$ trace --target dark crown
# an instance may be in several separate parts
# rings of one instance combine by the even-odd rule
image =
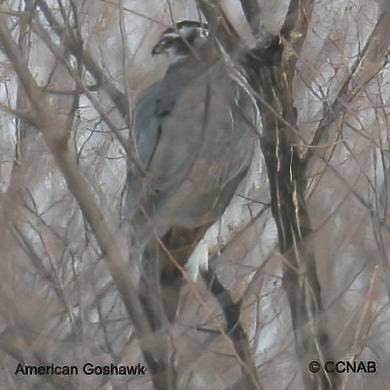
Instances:
[[[176,23],[175,27],[169,28],[163,32],[161,38],[152,50],[152,54],[155,55],[166,53],[173,50],[177,53],[187,53],[198,44],[207,40],[209,34],[208,33],[207,24],[194,21],[183,21]]]

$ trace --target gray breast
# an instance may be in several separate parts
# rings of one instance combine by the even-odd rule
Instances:
[[[136,128],[138,152],[147,174],[145,178],[137,178],[142,182],[129,187],[131,196],[148,211],[159,230],[163,233],[173,225],[183,226],[192,228],[214,222],[228,205],[239,182],[245,174],[252,157],[254,142],[254,124],[257,117],[249,94],[232,79],[229,68],[222,60],[214,61],[200,61],[193,56],[170,66],[163,80],[157,83],[143,93],[137,101],[136,114]]]

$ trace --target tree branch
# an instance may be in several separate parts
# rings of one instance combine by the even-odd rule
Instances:
[[[334,101],[327,109],[316,130],[310,146],[320,146],[331,142],[336,137],[336,132],[331,130],[331,126],[340,118],[347,109],[348,105],[368,81],[384,66],[382,59],[388,55],[390,40],[390,35],[387,28],[390,24],[390,11],[386,11],[380,17],[375,27],[352,67],[350,74],[343,84],[337,96]],[[314,156],[324,159],[327,148],[309,148],[303,160],[304,168],[308,167],[310,160]]]
[[[0,14],[0,41],[2,45],[2,49],[9,59],[19,77],[32,106],[34,124],[41,130],[44,139],[66,181],[69,190],[75,198],[82,212],[90,225],[99,246],[105,257],[107,265],[136,331],[144,357],[150,367],[154,367],[156,362],[161,361],[161,356],[167,352],[160,346],[167,341],[161,339],[161,335],[155,335],[148,321],[136,290],[131,283],[131,269],[128,263],[128,257],[126,249],[121,250],[117,243],[120,232],[117,227],[120,223],[109,224],[95,201],[95,195],[89,184],[80,173],[75,154],[69,147],[69,141],[71,125],[66,114],[61,114],[55,111],[51,106],[48,98],[33,78],[16,45],[7,27],[7,20],[4,14]],[[153,378],[157,388],[165,388],[157,385],[162,377]]]

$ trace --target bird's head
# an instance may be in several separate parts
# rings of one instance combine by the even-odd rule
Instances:
[[[202,23],[195,21],[181,21],[176,24],[175,27],[165,30],[157,44],[153,47],[152,54],[155,55],[164,54],[172,61],[188,56],[192,52],[204,46],[208,41],[209,34],[206,23]]]

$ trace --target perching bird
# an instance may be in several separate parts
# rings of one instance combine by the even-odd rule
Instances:
[[[157,329],[161,326],[161,315],[166,315],[170,322],[175,318],[182,278],[181,274],[168,255],[167,250],[182,267],[206,231],[223,213],[230,202],[238,185],[245,175],[251,162],[255,141],[256,112],[250,92],[246,89],[245,82],[234,67],[234,58],[223,52],[211,35],[207,32],[207,25],[192,21],[183,21],[166,30],[152,51],[153,55],[165,54],[170,64],[164,77],[141,94],[136,102],[134,123],[136,147],[145,175],[141,174],[129,163],[127,201],[138,246],[143,247],[143,273],[140,284],[140,295]]]

